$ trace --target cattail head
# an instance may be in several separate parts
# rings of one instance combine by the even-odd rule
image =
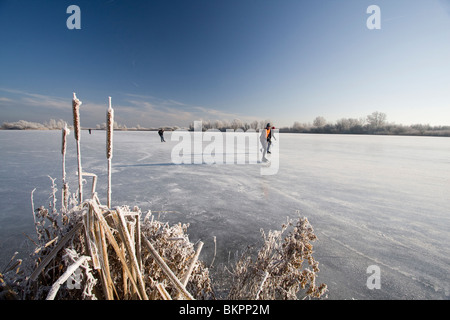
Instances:
[[[79,108],[82,103],[79,99],[78,100],[75,93],[73,93],[73,102],[72,100],[73,108],[73,115],[74,127],[74,131],[75,139],[78,140],[79,140],[80,132],[80,115]]]
[[[70,133],[70,129],[67,127],[67,123],[65,123],[64,128],[62,130],[62,151],[61,149],[63,156],[66,152],[66,147],[67,143],[66,138]]]
[[[111,159],[112,158],[113,150],[113,135],[114,115],[114,111],[111,106],[111,97],[109,97],[109,106],[107,112],[107,149],[106,156],[107,154],[107,159]]]

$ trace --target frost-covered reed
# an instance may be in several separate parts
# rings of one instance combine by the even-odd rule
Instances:
[[[113,143],[114,121],[114,111],[111,105],[111,97],[109,97],[109,104],[107,112],[107,130],[106,153],[108,169],[108,179],[107,202],[107,206],[111,208],[111,187],[112,189],[111,180],[111,160],[113,156]]]
[[[254,258],[253,252],[244,252],[234,267],[232,274],[232,284],[228,299],[277,299],[288,300],[297,299],[299,294],[303,294],[304,298],[319,298],[327,292],[327,284],[316,284],[317,273],[320,271],[318,267],[319,263],[313,258],[313,247],[311,243],[317,239],[313,229],[307,218],[300,218],[296,221],[289,220],[282,227],[281,231],[269,231],[267,235],[262,229],[261,232],[264,242]],[[287,236],[282,237],[288,228],[292,228]],[[301,288],[306,290],[301,292]]]
[[[62,210],[67,210],[69,194],[68,184],[66,180],[66,160],[67,141],[67,137],[70,133],[70,129],[67,126],[67,122],[66,124],[65,122],[64,127],[62,130],[62,151],[61,149],[62,157],[62,181],[63,185],[62,190]]]
[[[80,118],[80,107],[82,103],[76,96],[76,93],[73,93],[73,101],[72,99],[73,114],[74,134],[77,144],[77,150],[78,172],[78,184],[79,202],[81,203],[83,200],[83,187],[82,182],[83,178],[81,162],[81,153],[80,138],[81,134],[80,133],[81,129]]]

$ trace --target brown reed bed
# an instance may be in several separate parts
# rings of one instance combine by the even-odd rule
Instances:
[[[155,218],[151,211],[144,214],[138,207],[121,206],[111,207],[111,168],[113,132],[113,111],[110,98],[107,115],[108,130],[107,134],[108,186],[107,206],[101,203],[96,192],[97,175],[81,171],[79,107],[81,103],[74,94],[73,102],[75,139],[77,143],[77,151],[79,187],[76,193],[70,195],[65,173],[65,161],[67,138],[70,132],[65,126],[62,138],[63,183],[61,208],[56,207],[56,195],[58,191],[53,178],[49,206],[34,208],[33,191],[31,197],[36,235],[36,239],[29,238],[35,247],[26,263],[13,257],[10,262],[0,273],[0,299],[69,300],[103,299],[107,300],[206,299],[284,299],[319,298],[325,295],[327,288],[325,284],[316,285],[316,278],[319,271],[318,264],[313,257],[313,247],[311,243],[317,239],[312,227],[305,217],[295,221],[289,220],[282,227],[281,231],[262,232],[263,244],[259,251],[245,250],[236,263],[224,267],[217,283],[213,283],[210,270],[200,259],[203,242],[192,243],[187,234],[188,224],[170,225]],[[83,177],[93,177],[90,195],[83,194],[81,185]],[[218,285],[227,296],[217,298],[215,291]]]

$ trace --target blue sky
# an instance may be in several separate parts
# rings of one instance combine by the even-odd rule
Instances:
[[[171,125],[186,126],[193,120],[231,120],[236,118],[245,121],[270,119],[276,127],[291,126],[294,121],[312,122],[316,116],[324,116],[330,123],[342,118],[360,118],[377,111],[386,113],[388,122],[407,124],[450,125],[450,0],[308,0],[171,0],[125,1],[115,0],[77,1],[26,1],[0,0],[0,122],[24,120],[42,122],[57,118],[72,122],[71,105],[72,91],[84,102],[81,108],[82,125],[87,127],[105,122],[108,95],[112,97],[116,121],[131,127],[138,124],[144,127]],[[78,5],[81,10],[81,30],[69,30],[66,25],[68,5]],[[381,8],[381,30],[369,30],[366,25],[368,7],[374,4]]]

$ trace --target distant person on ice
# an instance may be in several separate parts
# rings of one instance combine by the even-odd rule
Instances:
[[[272,134],[271,133],[270,123],[268,123],[266,127],[266,128],[261,131],[260,140],[262,147],[262,162],[268,162],[269,160],[265,157],[268,150],[270,138],[268,137]]]
[[[164,133],[164,129],[161,128],[158,132],[159,135],[161,139],[161,142],[166,142],[163,135]]]
[[[270,154],[271,154],[270,149],[270,147],[272,143],[271,138],[275,138],[273,139],[276,140],[275,135],[273,135],[273,131],[272,130],[276,128],[274,127],[270,128],[270,123],[268,123],[266,127],[267,143],[267,153]]]

